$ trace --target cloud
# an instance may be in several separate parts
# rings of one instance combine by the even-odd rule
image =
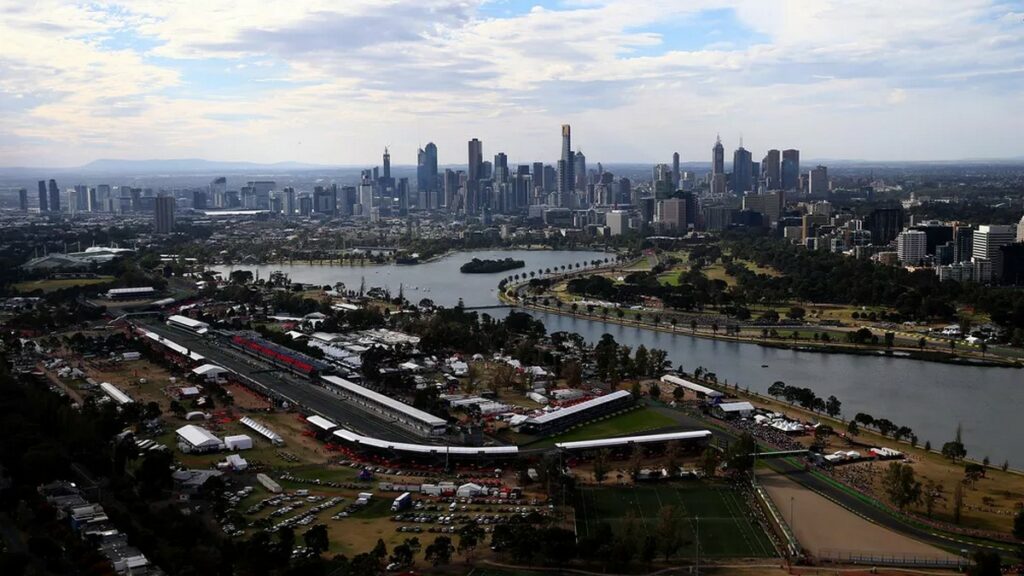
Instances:
[[[0,164],[75,164],[101,156],[201,156],[218,159],[351,163],[376,161],[382,143],[391,143],[397,163],[412,163],[416,146],[431,139],[438,143],[443,162],[464,162],[466,139],[483,137],[489,153],[499,146],[521,161],[551,160],[558,155],[557,125],[569,121],[592,161],[659,160],[678,148],[686,158],[704,158],[715,133],[744,134],[747,148],[799,146],[807,156],[906,158],[908,151],[923,158],[1021,154],[1020,150],[993,149],[1017,141],[1024,88],[1024,39],[1019,8],[982,0],[937,3],[923,0],[846,2],[819,0],[631,0],[487,3],[470,0],[348,0],[184,1],[141,0],[84,4],[43,0],[32,4],[0,2]],[[938,125],[957,135],[954,140],[924,139]],[[900,106],[911,93],[915,102],[912,116]],[[888,133],[881,142],[862,135],[871,131]],[[972,114],[950,113],[969,106]]]

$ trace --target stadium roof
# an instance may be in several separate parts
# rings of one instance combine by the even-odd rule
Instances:
[[[417,444],[389,441],[360,435],[345,429],[338,429],[333,434],[344,441],[374,448],[421,454],[480,455],[513,455],[518,454],[518,447],[512,446],[472,447]]]
[[[209,324],[181,315],[171,315],[166,322],[180,325],[199,333],[203,333],[207,332],[209,328]]]
[[[206,429],[195,425],[187,425],[180,428],[176,431],[177,435],[193,446],[196,447],[208,447],[221,446],[223,442]]]
[[[385,406],[432,427],[445,426],[447,422],[440,418],[382,394],[376,392],[339,377],[333,376],[322,376],[323,380],[368,400]]]
[[[660,379],[664,382],[676,385],[695,392],[700,393],[712,398],[722,397],[723,393],[708,387],[701,385],[671,374],[666,374]]]
[[[711,436],[711,432],[706,430],[679,432],[622,437],[570,442],[556,443],[555,446],[561,449],[568,450],[600,448],[645,443],[663,442],[679,440],[692,440],[705,439]]]
[[[724,412],[728,413],[731,412],[735,412],[754,411],[754,406],[750,402],[740,401],[741,402],[722,403],[718,404],[718,408]]]
[[[546,424],[571,415],[588,410],[601,405],[621,399],[628,398],[632,396],[628,391],[621,390],[609,394],[591,399],[568,407],[553,411],[544,414],[530,419],[529,422],[535,424]]]
[[[154,332],[148,331],[144,331],[145,336],[161,344],[182,355],[186,355],[191,359],[195,361],[201,361],[205,359],[205,357],[195,352],[191,352],[185,347],[159,335]]]
[[[204,376],[211,375],[215,375],[229,372],[229,370],[223,367],[213,364],[208,363],[193,369],[192,372],[198,375]]]
[[[309,424],[324,431],[328,431],[338,427],[338,425],[327,419],[317,415],[311,415],[306,419]]]

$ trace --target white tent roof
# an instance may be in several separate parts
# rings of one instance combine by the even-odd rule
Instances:
[[[313,426],[322,430],[326,431],[339,427],[335,423],[327,419],[317,415],[312,415],[306,418],[307,422]]]
[[[194,447],[210,447],[222,445],[223,442],[206,429],[195,425],[187,425],[178,429],[176,432],[179,436]]]
[[[207,363],[193,369],[192,372],[198,375],[204,376],[213,375],[217,375],[229,372],[229,370],[218,365]]]
[[[711,432],[706,430],[668,433],[591,440],[571,442],[555,443],[556,447],[566,450],[599,448],[632,444],[663,442],[678,440],[696,440],[705,439],[711,436]]]
[[[718,408],[727,413],[734,412],[754,411],[754,406],[750,402],[742,401],[740,402],[723,403],[718,405]]]

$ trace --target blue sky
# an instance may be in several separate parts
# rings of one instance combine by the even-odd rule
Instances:
[[[417,146],[435,140],[443,163],[464,161],[466,140],[484,139],[486,156],[504,150],[513,162],[551,161],[558,155],[558,125],[572,123],[576,142],[593,161],[664,161],[676,150],[686,159],[705,159],[717,132],[731,149],[741,136],[756,156],[768,148],[800,147],[806,157],[913,160],[1024,156],[1019,137],[1024,127],[1024,1],[961,0],[937,3],[923,0],[842,2],[837,0],[491,0],[345,0],[272,0],[245,2],[135,0],[122,3],[0,0],[0,157],[0,165],[77,165],[100,157],[139,158],[201,157],[219,160],[286,161],[351,164],[376,162],[383,144],[391,144],[395,163],[413,163]]]

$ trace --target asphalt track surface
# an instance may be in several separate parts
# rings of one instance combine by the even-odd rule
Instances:
[[[156,320],[148,319],[134,319],[135,323],[204,356],[210,362],[228,368],[257,387],[316,413],[360,434],[393,441],[427,444],[428,440],[398,425],[371,414],[315,383],[260,361],[230,346],[222,338],[212,335],[203,336],[169,326]]]

